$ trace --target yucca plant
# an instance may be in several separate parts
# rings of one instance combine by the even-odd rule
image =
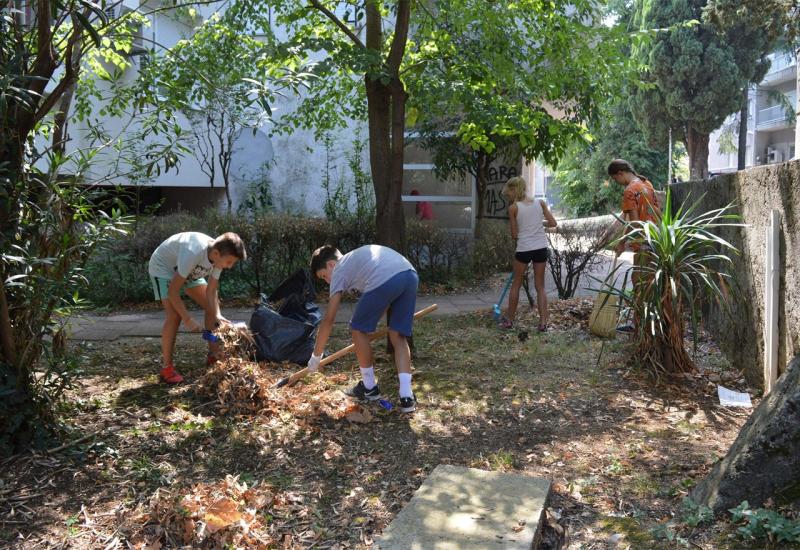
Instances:
[[[733,203],[721,208],[697,214],[702,197],[687,208],[672,209],[669,190],[665,207],[658,222],[625,222],[630,229],[626,237],[643,245],[638,266],[633,266],[642,274],[632,290],[616,289],[607,285],[603,292],[616,295],[633,310],[636,321],[635,334],[639,361],[655,370],[656,374],[676,374],[693,370],[694,365],[685,347],[684,339],[687,317],[691,325],[695,345],[701,301],[710,299],[723,304],[727,296],[729,269],[732,265],[731,255],[740,253],[733,245],[715,233],[720,228],[742,226],[739,215],[733,213]]]

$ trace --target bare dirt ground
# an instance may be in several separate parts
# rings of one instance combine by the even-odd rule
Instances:
[[[66,441],[88,437],[52,453],[25,454],[0,462],[0,545],[13,548],[237,547],[260,548],[368,548],[437,464],[446,463],[495,470],[511,470],[554,480],[545,542],[552,548],[664,548],[674,544],[653,536],[652,530],[680,513],[682,498],[727,449],[751,411],[718,406],[715,381],[735,389],[745,389],[739,373],[732,371],[712,342],[702,336],[696,360],[701,372],[674,385],[658,383],[629,365],[625,338],[603,343],[586,330],[591,301],[577,299],[552,303],[551,331],[536,333],[537,319],[525,309],[514,331],[500,331],[487,313],[421,320],[415,326],[414,388],[420,404],[415,414],[397,413],[397,381],[390,357],[375,343],[378,376],[383,393],[396,407],[390,412],[377,405],[355,407],[339,392],[359,380],[353,355],[292,388],[273,390],[270,385],[297,367],[237,364],[234,373],[204,367],[205,347],[199,336],[180,336],[176,363],[188,382],[173,388],[157,383],[160,345],[155,337],[74,346],[84,372],[62,410],[74,433]],[[733,538],[734,527],[724,522],[681,531],[693,548],[755,547]],[[348,344],[344,327],[338,327],[329,352]]]

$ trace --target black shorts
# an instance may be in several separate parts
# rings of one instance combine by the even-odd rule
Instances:
[[[527,265],[529,263],[543,263],[547,262],[548,256],[548,248],[537,249],[529,251],[515,252],[515,259],[519,262]]]

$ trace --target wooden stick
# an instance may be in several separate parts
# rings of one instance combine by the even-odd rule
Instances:
[[[54,454],[60,451],[73,446],[93,437],[99,434],[101,430],[99,430],[85,435],[77,439],[52,449],[45,451],[45,454]]]
[[[292,386],[308,374],[308,366],[283,379],[276,384],[277,389],[284,386]],[[334,353],[322,359],[319,366],[323,367],[331,363],[337,359],[355,350],[355,344],[351,344],[346,347],[341,349]],[[434,304],[415,313],[413,318],[417,319],[437,309],[438,305]],[[388,334],[388,328],[367,335],[370,341],[380,338]]]

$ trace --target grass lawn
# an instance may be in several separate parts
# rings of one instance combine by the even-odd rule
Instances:
[[[170,528],[181,524],[184,508],[165,519],[163,506],[188,494],[208,495],[230,475],[267,495],[258,508],[258,522],[276,548],[368,548],[436,465],[444,463],[493,470],[510,470],[554,480],[548,541],[565,528],[570,548],[604,548],[616,542],[620,548],[665,548],[669,543],[651,538],[651,529],[680,513],[681,500],[731,443],[750,411],[721,408],[716,401],[716,388],[703,376],[692,377],[679,387],[660,385],[627,366],[624,340],[607,342],[599,365],[600,339],[590,337],[585,327],[590,302],[576,300],[554,304],[554,329],[542,335],[535,331],[536,320],[524,312],[516,330],[501,332],[486,313],[422,319],[415,324],[414,386],[419,402],[417,413],[404,415],[369,404],[370,423],[350,422],[340,414],[346,402],[338,391],[358,381],[354,355],[336,362],[328,373],[279,391],[261,415],[221,413],[217,403],[199,388],[206,348],[198,335],[180,335],[176,363],[188,382],[172,388],[158,383],[159,339],[131,339],[74,346],[85,373],[63,407],[67,421],[75,427],[73,439],[89,433],[98,435],[53,454],[22,455],[0,463],[0,544],[15,547],[115,548],[157,537],[164,547],[180,546],[180,535]],[[719,524],[686,532],[695,548],[725,547],[730,526]],[[378,377],[383,394],[397,405],[397,377],[382,344],[376,345]],[[703,341],[697,364],[727,378],[727,366],[711,342]],[[345,326],[338,325],[329,352],[348,344]],[[268,365],[265,373],[276,380],[292,371],[293,367]]]

